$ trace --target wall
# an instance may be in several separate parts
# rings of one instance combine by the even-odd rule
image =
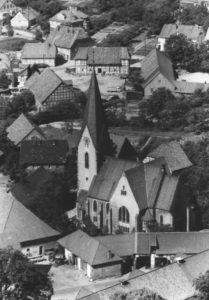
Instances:
[[[127,60],[123,60],[121,66],[115,65],[95,65],[95,71],[98,75],[98,73],[103,74],[128,74],[129,72],[129,61]],[[76,69],[76,73],[81,74],[91,74],[93,69],[93,66],[91,65],[87,65],[87,61],[85,60],[77,60],[75,61]]]
[[[87,126],[83,132],[83,133],[78,146],[78,190],[89,190],[90,185],[95,174],[96,175],[97,173],[97,161],[96,152],[88,129]],[[86,151],[89,155],[89,169],[85,168],[85,155]],[[85,142],[84,138],[88,138],[89,142],[88,146]]]
[[[63,56],[66,60],[70,60],[71,58],[71,50],[69,49],[61,48],[59,47],[57,48],[58,54],[64,55]]]
[[[16,17],[12,18],[11,23],[12,27],[16,27],[23,28],[27,29],[29,25],[29,23],[27,19],[23,16],[21,12],[19,12],[14,16]]]
[[[158,38],[158,40],[157,47],[159,45],[160,46],[159,50],[161,51],[165,51],[165,45],[166,39],[164,38]]]
[[[38,58],[32,59],[34,58],[27,59],[23,59],[25,58],[21,59],[23,65],[27,65],[31,64],[29,65],[38,64],[46,64],[50,66],[55,66],[55,57],[54,59],[52,58],[53,59],[45,58]]]
[[[161,74],[159,74],[149,83],[148,83],[144,89],[144,94],[145,96],[149,96],[152,95],[153,91],[161,87],[164,87],[171,90],[171,91],[175,91],[175,89],[174,85]]]
[[[101,267],[95,268],[97,267],[91,267],[91,278],[94,280],[108,277],[119,276],[121,275],[121,262],[118,263],[114,265],[104,265]]]
[[[171,225],[169,226],[173,227],[173,217],[171,213],[167,211],[158,209],[155,210],[156,216],[156,220],[159,225]],[[163,224],[160,223],[161,215],[163,219]]]
[[[45,243],[41,243],[38,245],[31,245],[26,247],[22,247],[21,252],[22,250],[22,253],[30,258],[35,257],[42,255],[44,255],[44,252],[47,250],[51,249],[55,249],[57,245],[57,243],[56,241],[52,241],[52,242]],[[42,254],[40,252],[40,247],[42,247]]]
[[[122,226],[126,226],[128,228],[130,233],[135,227],[135,223],[136,217],[139,213],[139,208],[134,196],[130,187],[127,179],[124,173],[119,181],[117,186],[110,200],[110,206],[112,209],[112,221],[113,231],[114,233],[117,228],[118,230],[118,225]],[[124,206],[128,209],[129,213],[130,220],[129,224],[122,224],[120,221],[120,225],[118,218],[119,208],[121,207]],[[126,191],[126,195],[121,195],[121,190],[125,190]]]

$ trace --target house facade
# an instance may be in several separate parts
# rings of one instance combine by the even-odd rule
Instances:
[[[35,10],[30,7],[23,9],[16,14],[11,20],[11,26],[15,28],[23,29],[27,29],[31,27],[31,26],[36,24],[36,18],[37,18],[39,14]]]
[[[59,104],[65,104],[71,102],[73,102],[75,97],[73,88],[71,80],[64,80],[59,77],[54,71],[47,67],[44,71],[39,74],[36,72],[27,80],[25,84],[25,88],[29,89],[33,93],[35,98],[35,102],[36,106],[39,111],[45,111],[49,110],[53,107],[57,106]]]
[[[4,17],[4,15],[9,14],[11,16],[13,16],[21,9],[15,5],[12,0],[2,0],[0,4],[0,19],[2,20]]]
[[[130,57],[127,48],[123,47],[80,47],[77,52],[74,59],[75,63],[76,73],[81,74],[91,74],[94,67],[96,74],[100,74],[113,75],[113,74],[120,75],[129,75],[129,67]]]
[[[93,224],[100,228],[105,228],[110,233],[115,233],[121,231],[128,233],[134,230],[148,231],[152,231],[154,227],[166,226],[172,230],[186,230],[186,210],[187,204],[182,196],[180,177],[181,171],[191,166],[191,163],[188,159],[178,143],[171,143],[149,154],[147,161],[140,163],[133,157],[113,157],[116,152],[111,150],[111,142],[105,122],[99,89],[95,73],[93,73],[91,80],[89,91],[89,95],[86,107],[80,139],[78,143],[78,188],[77,211],[78,219],[83,220],[86,215],[89,216]],[[176,162],[176,155],[180,156],[177,164]],[[166,153],[170,153],[168,158]]]

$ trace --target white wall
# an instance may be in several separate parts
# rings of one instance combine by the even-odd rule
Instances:
[[[159,51],[160,50],[161,51],[165,51],[165,47],[166,39],[164,38],[158,38],[158,44],[160,47]]]
[[[130,218],[129,229],[130,233],[134,227],[135,228],[136,217],[139,213],[139,208],[131,189],[125,174],[123,174],[119,181],[117,186],[110,200],[110,207],[112,207],[113,214],[115,214],[115,216],[113,216],[113,222],[115,222],[115,224],[113,224],[113,228],[118,224],[119,226],[118,214],[119,207],[125,206],[128,209]],[[125,187],[126,195],[121,195],[121,190],[123,189],[123,185]],[[114,209],[117,208],[118,208],[118,209]]]
[[[23,65],[27,65],[31,64],[30,65],[42,63],[46,64],[50,66],[55,66],[55,59],[39,58],[35,58],[37,59],[21,59]]]
[[[97,162],[96,153],[88,128],[86,127],[82,135],[80,142],[78,146],[78,190],[89,190],[90,185],[95,174],[96,176],[97,172]],[[89,169],[85,168],[85,152],[89,153]],[[90,142],[88,146],[85,145],[85,143],[84,138],[88,138]]]
[[[12,18],[11,23],[12,27],[27,28],[29,27],[29,23],[27,19],[23,16],[21,12],[19,12]]]

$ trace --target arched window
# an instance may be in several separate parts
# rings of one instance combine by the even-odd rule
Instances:
[[[106,206],[106,214],[110,213],[109,212],[109,203],[107,203]]]
[[[118,217],[119,221],[126,223],[129,223],[130,220],[129,213],[126,207],[124,206],[123,206],[119,209],[119,213]]]
[[[93,211],[96,212],[97,212],[97,202],[95,200],[93,203]]]
[[[85,168],[89,169],[89,155],[86,151],[85,156]]]

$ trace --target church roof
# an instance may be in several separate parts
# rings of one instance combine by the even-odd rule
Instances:
[[[88,92],[88,99],[85,110],[82,128],[81,133],[81,137],[85,128],[87,127],[89,131],[91,138],[95,148],[98,153],[102,150],[104,154],[108,155],[109,153],[110,155],[111,143],[107,127],[106,124],[104,110],[102,105],[101,96],[95,72],[93,72],[91,78],[90,84]]]

